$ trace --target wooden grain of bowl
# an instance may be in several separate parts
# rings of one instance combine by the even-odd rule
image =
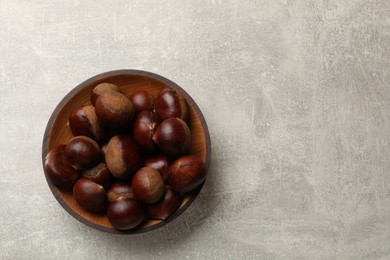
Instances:
[[[77,107],[81,105],[91,105],[90,100],[90,93],[95,86],[103,82],[112,83],[118,85],[123,93],[128,96],[135,91],[143,89],[149,91],[156,97],[158,92],[165,87],[169,87],[174,89],[181,93],[186,100],[190,113],[190,120],[189,125],[192,135],[192,142],[190,148],[190,153],[198,156],[204,160],[206,165],[206,169],[209,169],[210,159],[210,139],[208,129],[204,118],[199,108],[195,102],[183,89],[173,82],[163,77],[153,73],[137,70],[117,70],[100,74],[85,81],[76,87],[65,96],[57,106],[53,112],[48,122],[43,139],[42,154],[42,162],[44,166],[44,160],[48,152],[57,145],[67,143],[73,136],[70,129],[67,124],[70,113]],[[64,191],[51,184],[45,171],[46,179],[51,190],[56,199],[66,211],[79,221],[95,229],[111,233],[126,234],[132,234],[146,232],[163,226],[176,218],[187,209],[194,200],[202,188],[203,184],[189,194],[186,195],[180,207],[175,213],[165,220],[148,220],[139,228],[127,231],[121,231],[114,229],[108,220],[105,214],[95,214],[87,211],[80,207],[74,199],[71,191]]]

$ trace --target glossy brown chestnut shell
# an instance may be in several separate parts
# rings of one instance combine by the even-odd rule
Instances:
[[[134,140],[137,144],[141,151],[148,153],[152,153],[157,150],[157,146],[152,138],[157,128],[161,121],[159,117],[155,113],[151,111],[142,111],[137,115],[133,125],[133,136]]]
[[[188,109],[184,97],[175,90],[170,88],[166,88],[161,90],[155,100],[154,107],[157,114],[164,120],[170,118],[179,118],[186,121],[188,118]]]
[[[131,124],[133,118],[135,113],[134,107],[130,101],[126,96],[121,93],[112,91],[113,92],[106,92],[100,95],[96,101],[95,108],[96,114],[102,124],[111,128],[123,128]]]
[[[88,137],[84,136],[78,136],[72,138],[66,145],[65,150],[65,154],[72,167],[78,170],[83,170],[88,169],[100,162],[101,156],[100,149],[97,143],[92,139]]]
[[[192,155],[187,155],[189,156],[184,156],[176,160],[170,167],[168,178],[168,181],[172,188],[179,192],[186,193],[193,190],[202,183],[203,183],[206,177],[206,168],[204,162],[199,157]]]
[[[108,200],[110,204],[121,198],[134,198],[134,195],[133,195],[130,182],[115,181],[110,187],[107,192]]]
[[[182,120],[178,118],[170,118],[163,121],[159,126],[153,135],[153,139],[160,149],[164,154],[170,157],[176,158],[187,153],[191,143],[191,133],[189,128],[187,124]]]
[[[102,185],[105,189],[109,187],[112,183],[113,177],[104,163],[99,163],[99,164],[90,169],[83,171],[82,174],[83,178],[85,178],[98,184]]]
[[[91,212],[99,213],[104,211],[107,207],[107,196],[104,187],[94,182],[84,178],[80,178],[75,184],[73,188],[73,195],[78,204],[85,209]]]
[[[164,194],[164,183],[162,178],[159,172],[152,168],[148,167],[144,167],[139,170],[136,173],[133,177],[131,183],[132,191],[136,199],[142,202],[149,204],[154,203],[161,199]]]
[[[101,141],[104,135],[104,130],[95,112],[95,108],[92,106],[81,106],[72,111],[69,117],[69,126],[74,136],[86,136],[91,138],[97,141],[97,142]]]
[[[141,112],[142,111],[150,111],[153,109],[154,101],[154,97],[150,92],[143,90],[139,90],[135,92],[130,96],[130,100],[133,104],[137,113]]]
[[[75,181],[78,179],[79,175],[77,171],[71,166],[68,160],[65,155],[65,149],[66,145],[62,144],[55,147],[46,155],[44,164],[46,175],[51,183],[59,188],[64,189],[70,189]]]
[[[110,91],[120,92],[120,89],[116,85],[109,83],[103,83],[99,84],[91,91],[90,96],[91,102],[94,106],[95,105],[97,98],[102,94],[106,92],[112,92]]]
[[[144,160],[144,164],[145,166],[153,168],[159,171],[165,183],[168,179],[169,167],[171,162],[169,158],[166,156],[162,154],[158,155],[157,155],[149,157]]]
[[[142,223],[145,218],[145,214],[140,204],[134,199],[122,198],[109,205],[107,212],[107,216],[109,220],[113,227],[119,230],[128,230],[136,227]]]
[[[147,217],[151,219],[164,220],[166,219],[176,211],[180,206],[182,202],[182,197],[179,193],[172,189],[166,186],[166,190],[164,195],[162,199],[155,203],[150,205],[147,205],[145,210]]]
[[[119,179],[123,180],[128,179],[142,166],[142,162],[140,154],[137,146],[128,135],[118,135],[113,137],[112,137],[107,146],[106,151],[106,155],[105,160],[108,168],[113,176]]]

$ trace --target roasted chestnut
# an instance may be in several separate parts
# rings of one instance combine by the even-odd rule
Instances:
[[[153,156],[145,159],[144,162],[144,164],[145,166],[153,168],[159,171],[165,183],[168,180],[169,166],[171,162],[169,158],[166,156],[161,154],[159,155]]]
[[[146,211],[146,216],[151,219],[164,220],[174,213],[180,206],[182,202],[182,198],[180,194],[174,190],[168,187],[164,188],[166,189],[165,193],[162,199],[155,203],[150,205],[147,205],[146,208],[145,213]]]
[[[126,182],[118,181],[111,185],[107,192],[108,200],[110,204],[114,202],[120,198],[134,198],[134,195],[133,195],[130,182]]]
[[[161,121],[159,117],[155,113],[151,111],[141,111],[136,117],[135,121],[133,125],[133,136],[134,140],[137,144],[141,151],[148,153],[152,153],[158,149],[155,143],[152,138],[157,128]]]
[[[96,114],[100,121],[106,126],[112,128],[122,128],[127,126],[131,124],[135,112],[134,107],[129,99],[121,93],[112,91],[110,92],[105,92],[98,97],[95,104],[95,108]]]
[[[72,167],[78,170],[83,170],[88,169],[100,162],[101,156],[100,149],[97,143],[92,139],[88,137],[84,136],[78,136],[72,138],[66,145],[65,150],[65,154]]]
[[[137,227],[145,219],[145,215],[143,210],[140,204],[134,199],[124,198],[120,198],[122,199],[117,200],[111,204],[108,208],[107,212],[107,216],[109,220],[113,227],[119,230],[128,230]]]
[[[149,92],[144,90],[140,90],[135,92],[130,96],[130,100],[133,104],[137,113],[143,111],[150,111],[153,109],[154,101],[154,96]]]
[[[68,160],[65,155],[65,149],[66,145],[62,144],[55,147],[46,155],[44,164],[46,175],[51,183],[59,188],[64,189],[70,189],[75,181],[78,179],[79,175],[77,171],[71,166]]]
[[[119,135],[112,137],[107,146],[105,160],[108,168],[113,176],[119,179],[123,180],[128,179],[142,166],[142,162],[138,148],[136,144],[132,140],[129,136],[125,135]]]
[[[78,204],[85,209],[91,212],[99,213],[104,211],[107,206],[107,195],[103,186],[84,178],[80,178],[75,184],[73,188],[73,195]]]
[[[85,178],[103,186],[104,188],[108,188],[111,184],[113,177],[104,163],[100,163],[92,168],[82,172],[83,179],[84,178]]]
[[[97,142],[101,141],[104,135],[104,130],[99,120],[96,115],[94,106],[80,106],[73,111],[70,115],[69,120],[69,126],[74,136],[86,136],[91,138],[97,141]]]
[[[201,159],[196,156],[192,155],[188,155],[180,158],[175,161],[170,167],[168,177],[168,181],[172,188],[180,192],[185,193],[190,191],[194,189],[201,184],[205,180],[206,176],[206,168],[204,163]]]
[[[94,106],[95,104],[97,99],[102,93],[114,91],[116,92],[120,92],[119,88],[115,85],[110,83],[102,83],[100,84],[99,84],[91,91],[90,96],[91,102]]]
[[[191,133],[189,128],[187,124],[182,120],[178,118],[170,118],[163,121],[159,126],[153,135],[153,139],[163,153],[168,156],[176,158],[187,153],[191,142]]]
[[[162,178],[159,172],[153,168],[147,167],[143,167],[135,173],[132,179],[131,183],[132,191],[136,199],[142,202],[149,204],[154,203],[161,199],[164,194],[164,183]]]
[[[186,103],[184,97],[175,90],[170,88],[166,88],[161,90],[155,100],[154,104],[155,112],[164,120],[170,118],[179,118],[183,120],[187,120],[188,116],[188,111]]]

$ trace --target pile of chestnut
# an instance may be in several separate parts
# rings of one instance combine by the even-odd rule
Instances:
[[[181,205],[184,194],[192,191],[206,179],[206,169],[203,160],[187,153],[191,142],[191,133],[187,123],[189,119],[189,112],[185,100],[176,90],[169,88],[162,89],[155,98],[149,91],[138,90],[126,97],[115,84],[101,83],[94,88],[90,95],[92,105],[78,107],[70,114],[68,123],[74,137],[67,143],[56,146],[45,157],[45,170],[49,181],[60,189],[73,191],[73,195],[78,204],[86,210],[95,213],[106,214],[113,227],[120,230],[126,230],[138,227],[147,219],[164,220],[175,212]]]

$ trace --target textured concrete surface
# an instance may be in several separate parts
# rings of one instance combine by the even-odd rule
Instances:
[[[188,1],[52,1],[44,0],[28,1],[0,0],[0,195],[2,199],[0,207],[0,259],[326,259],[390,259],[390,18],[390,0],[325,1],[320,0]],[[198,199],[179,219],[159,230],[136,236],[115,236],[93,230],[75,220],[60,207],[47,186],[41,166],[41,142],[46,124],[52,111],[64,95],[80,82],[98,73],[121,68],[145,69],[160,74],[175,81],[190,93],[203,111],[209,126],[212,140],[212,165],[207,182]]]

